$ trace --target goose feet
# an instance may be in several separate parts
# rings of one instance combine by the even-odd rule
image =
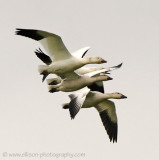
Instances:
[[[57,80],[54,80],[47,85],[57,85],[58,84]]]
[[[55,88],[53,88],[48,91],[51,93],[57,92],[59,91]]]

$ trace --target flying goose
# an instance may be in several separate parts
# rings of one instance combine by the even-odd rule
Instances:
[[[97,110],[98,111],[104,126],[109,136],[110,141],[117,142],[117,132],[118,128],[116,111],[114,102],[113,102],[107,99],[119,99],[128,98],[120,93],[108,93],[104,94],[99,92],[94,91],[90,91],[90,89],[89,89],[85,87],[85,88],[79,91],[74,94],[69,95],[70,99],[71,99],[70,103],[67,103],[63,105],[63,108],[69,108],[71,119],[74,119],[77,113],[79,112],[80,108],[89,108],[94,106]]]
[[[37,48],[35,52],[35,54],[37,55],[38,58],[45,63],[46,65],[50,65],[52,62],[51,58],[47,55],[39,48],[39,50]],[[106,69],[104,67],[90,67],[90,68],[87,68],[87,67],[82,67],[76,70],[75,70],[77,74],[83,75],[83,74],[89,73],[89,72],[92,72],[92,71],[97,71],[97,70]],[[88,47],[83,48],[73,53],[72,53],[73,56],[75,56],[75,57],[82,57],[83,58],[86,52],[88,51],[87,49],[88,49]],[[46,75],[43,75],[43,79],[42,79],[43,82],[45,79],[46,78]],[[108,72],[109,71],[109,69],[106,72]],[[86,52],[83,51],[87,50]],[[83,54],[83,52],[85,53]],[[57,84],[56,82],[55,83]],[[60,77],[59,78],[60,79]],[[82,54],[81,54],[82,53]],[[57,80],[57,79],[56,79]],[[59,80],[58,80],[59,81]]]
[[[77,84],[80,84],[76,82],[76,84],[74,82],[75,77],[80,83],[81,82],[85,79],[78,79],[79,78],[79,75],[81,75],[92,72],[97,74],[99,72],[94,72],[92,71],[97,71],[105,68],[101,67],[93,67],[89,68],[85,67],[82,67],[76,70],[75,69],[75,73],[69,72],[71,73],[65,74],[66,76],[63,75],[63,77],[65,80],[67,76],[68,79],[68,77],[72,79],[73,81],[65,81],[67,83],[61,83],[61,79],[60,77],[48,79],[47,81],[48,85],[57,85],[55,86],[49,86],[49,91],[53,93],[61,90],[62,91],[68,92],[73,91],[78,89],[75,86],[78,86],[80,88],[81,88],[80,85]],[[104,91],[103,82],[98,80],[101,80],[94,77],[94,83],[90,83],[92,84],[87,87],[89,88],[93,91],[99,91],[104,93]],[[46,65],[48,61],[49,63],[50,57],[48,56],[39,48],[40,49],[35,51],[35,52],[38,57],[39,57]],[[119,65],[107,68],[104,70],[106,74],[110,74],[110,72],[121,67],[122,66],[122,62],[121,64],[119,64]],[[81,56],[83,55],[78,54],[82,52],[76,51],[76,56]],[[72,90],[69,89],[73,86],[72,85],[73,85],[76,85],[72,88],[75,88]],[[105,79],[106,77],[107,76],[103,77]],[[91,80],[92,79],[93,81],[93,78],[89,79]],[[86,81],[84,86],[85,86],[86,85]],[[102,81],[102,77],[100,77],[101,79]],[[69,86],[66,88],[64,87]],[[84,48],[83,50],[85,50]],[[97,76],[99,76],[98,74]],[[59,84],[60,82],[61,84]],[[69,84],[73,84],[71,85]],[[89,77],[89,74],[88,75]]]
[[[117,141],[117,127],[118,129],[117,120],[116,112],[115,110],[115,106],[114,102],[113,102],[109,100],[106,100],[102,102],[95,107],[99,112],[99,114],[102,120],[104,126],[109,136],[111,142],[113,139],[113,142]],[[90,89],[94,91],[98,91],[104,93],[104,91],[103,82],[97,82],[87,87],[91,88]],[[90,68],[82,67],[75,71],[77,73],[78,73],[82,75],[86,73],[88,73],[94,70],[98,70],[103,68]],[[48,80],[48,83],[53,84],[57,84],[61,82],[61,80],[59,76],[58,78],[56,78]],[[109,72],[121,67],[122,63],[118,65],[113,67],[107,68],[107,69],[106,73],[108,74]],[[65,104],[63,107],[64,109],[68,109],[69,108],[69,104]],[[41,52],[42,55],[45,55],[42,51],[38,50],[40,51],[37,50],[37,52]],[[77,114],[80,108],[77,108],[76,112],[75,113]],[[42,58],[45,60],[47,59],[47,55],[46,54],[46,58]],[[81,100],[83,100],[86,98],[84,96],[83,99],[81,97]],[[75,55],[78,56],[78,55],[79,54]],[[49,61],[49,60],[50,59],[46,60]],[[75,117],[75,114],[74,115]]]
[[[103,81],[111,80],[113,79],[108,76],[104,74],[104,75],[95,76],[98,74],[106,71],[108,69],[104,69],[100,70],[92,72],[82,75],[78,75],[78,74],[74,72],[70,72],[67,74],[63,74],[61,83],[60,83],[56,85],[52,85],[54,81],[54,78],[53,80],[51,79],[47,79],[47,82],[49,86],[48,85],[49,91],[50,92],[52,92],[50,93],[61,91],[66,92],[70,92],[78,90],[87,86],[89,86],[94,83],[96,82]]]
[[[49,65],[41,65],[39,66],[39,70],[40,74],[45,75],[43,79],[44,80],[47,76],[48,75],[52,73],[60,76],[61,74],[73,71],[87,64],[97,64],[106,63],[106,61],[100,57],[83,58],[79,58],[71,55],[70,53],[65,46],[60,36],[59,36],[55,34],[40,30],[26,29],[17,29],[16,32],[16,34],[30,38],[40,42],[46,51],[49,55],[50,56],[50,60],[48,62]],[[81,50],[82,53],[80,54],[84,54],[88,51],[89,47],[85,47],[87,48]]]
[[[62,82],[66,82],[66,86],[64,83],[62,85],[61,81],[62,80],[61,77],[47,79],[48,86],[49,85],[57,85],[55,86],[49,86],[49,88],[50,92],[54,91],[52,92],[59,91],[53,88],[63,87],[61,85],[65,86],[66,87],[68,83],[68,88],[73,87],[70,84],[74,85],[74,87],[76,86],[80,87],[77,89],[81,88],[80,85],[82,81],[86,81],[83,84],[84,87],[85,85],[93,91],[98,91],[104,93],[103,81],[109,80],[113,79],[108,77],[107,77],[103,75],[101,77],[100,72],[105,72],[105,74],[110,74],[110,72],[121,67],[121,65],[119,66],[115,66],[107,68],[100,70],[99,69],[101,68],[89,68],[83,67],[73,72],[75,73],[70,72],[72,73],[70,74],[69,72],[69,79],[67,79],[67,77],[68,73],[65,77],[66,78],[62,77],[66,80]],[[85,78],[81,75],[90,76],[85,79]],[[60,88],[64,91],[67,88]],[[75,84],[75,79],[77,80]],[[88,74],[83,74],[83,73],[87,73]],[[89,86],[88,84],[89,81]],[[61,84],[59,84],[60,82]],[[96,71],[93,71],[94,70]],[[94,75],[91,75],[92,74]],[[82,76],[79,76],[80,75]]]
[[[105,69],[104,67],[93,67],[89,68],[85,67],[82,67],[80,68],[76,70],[75,69],[75,73],[80,74],[78,75],[83,75],[91,72],[96,71],[103,69]],[[40,59],[47,65],[49,65],[51,62],[51,58],[47,55],[39,48],[39,50],[36,50],[35,53],[39,59]],[[93,91],[97,91],[105,93],[104,92],[103,82],[101,81],[97,81],[99,82],[96,82],[88,86],[88,88],[89,88]],[[55,78],[49,79],[47,81],[49,85],[56,85],[60,83],[61,83],[61,78],[59,77]],[[105,74],[106,72],[106,74],[110,74],[110,72],[121,67],[122,66],[122,62],[121,64],[112,67],[106,68]],[[71,54],[78,57],[83,57],[84,55],[80,53],[84,53],[80,51],[84,50],[83,51],[87,49],[88,48],[83,48]]]

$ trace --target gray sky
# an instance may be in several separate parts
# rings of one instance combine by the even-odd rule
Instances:
[[[59,153],[85,153],[86,157],[80,159],[94,160],[99,159],[103,160],[106,159],[114,160],[118,159],[127,160],[141,160],[158,159],[159,136],[159,101],[158,103],[159,76],[158,72],[159,66],[159,1],[157,0],[100,0],[96,1],[88,0],[69,0],[65,1],[57,0],[32,0],[30,1],[18,0],[11,1],[7,0],[0,0],[0,18],[1,22],[0,39],[0,71],[1,75],[0,84],[0,94],[1,98],[0,105],[0,158],[4,152],[13,153],[21,153],[25,152],[36,153],[46,152]],[[71,120],[67,110],[62,110],[61,104],[69,100],[66,93],[49,94],[46,84],[41,82],[41,77],[37,71],[37,66],[42,63],[36,57],[33,52],[40,44],[28,38],[14,35],[15,28],[41,29],[60,35],[67,47],[71,52],[86,46],[92,46],[86,56],[100,56],[107,59],[108,63],[103,65],[106,67],[124,62],[121,69],[112,73],[113,81],[105,82],[105,88],[106,92],[120,92],[128,96],[128,99],[120,100],[115,100],[119,125],[118,144],[110,143],[106,132],[103,126],[99,116],[95,109],[84,109],[80,111],[75,120]],[[8,156],[3,159],[10,159]],[[29,160],[36,159],[30,157]]]

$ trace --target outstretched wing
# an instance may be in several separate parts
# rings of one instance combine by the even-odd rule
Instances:
[[[106,69],[103,69],[95,71],[85,74],[84,75],[91,77],[95,76],[101,73],[104,73],[108,70]]]
[[[61,60],[66,59],[70,57],[71,57],[71,55],[65,46],[60,36],[59,36],[55,34],[40,30],[26,29],[17,29],[16,32],[17,35],[19,35],[34,39],[34,40],[39,41],[50,56],[52,59],[53,60]]]
[[[85,47],[83,48],[82,48],[72,53],[71,52],[72,56],[74,56],[79,58],[83,58],[87,52],[90,48],[91,47]]]
[[[104,88],[102,80],[101,82],[96,82],[89,86],[87,87],[91,89],[91,91],[97,91],[103,93],[104,93]],[[111,74],[108,72],[110,72],[121,67],[122,65],[122,63],[120,64],[119,65],[107,68],[106,69],[105,73],[107,74]],[[94,74],[95,72],[94,73],[92,72],[91,74]]]
[[[77,113],[78,113],[82,106],[85,100],[87,95],[90,91],[90,88],[89,90],[86,86],[85,88],[81,89],[81,91],[76,92],[79,94],[73,94],[69,95],[69,96],[71,100],[69,104],[69,108],[71,119],[74,119]]]
[[[109,136],[110,141],[117,142],[117,135],[118,129],[117,118],[115,106],[114,102],[113,102],[109,100],[105,100],[105,101],[99,104],[97,104],[99,105],[95,107],[98,111],[104,126],[107,132],[107,133]]]
[[[122,66],[123,63],[119,64],[119,65],[107,68],[106,74],[107,74],[112,71],[118,69]]]

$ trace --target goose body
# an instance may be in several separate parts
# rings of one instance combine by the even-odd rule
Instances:
[[[128,98],[120,93],[103,93],[95,91],[90,91],[90,89],[86,88],[85,87],[82,91],[82,93],[80,92],[79,94],[78,91],[74,94],[71,94],[71,96],[68,96],[71,98],[70,107],[68,107],[73,109],[78,107],[79,108],[88,108],[96,106],[100,103],[108,99],[117,99]],[[84,101],[82,102],[79,101],[80,97],[84,98]]]
[[[62,79],[60,77],[48,79],[47,82],[50,85],[55,85],[53,86],[49,86],[49,91],[51,92],[60,91],[69,92],[77,90],[86,86],[88,86],[91,90],[95,91],[99,91],[103,93],[104,93],[104,89],[102,80],[105,80],[106,77],[99,77],[100,74],[97,75],[98,77],[89,78],[88,76],[77,76],[87,74],[91,72],[94,74],[96,70],[97,72],[95,73],[100,73],[99,70],[105,69],[104,72],[108,74],[110,72],[121,67],[122,65],[122,63],[119,65],[107,68],[106,69],[102,67],[93,67],[89,68],[85,67],[82,67],[74,71],[75,73],[71,72],[73,73],[69,72],[68,74],[64,74],[67,76],[61,75],[65,80],[69,76],[71,80],[67,81],[63,81],[62,85],[60,84]],[[40,49],[35,51],[35,52],[39,59],[40,58],[45,64],[49,64],[47,63],[50,62],[50,57],[47,55],[39,48]],[[78,57],[82,57],[85,55],[81,55],[79,51],[79,50],[73,53],[73,55],[75,55]],[[82,48],[83,51],[87,49],[88,48]],[[76,77],[76,81],[75,83],[75,79]]]
[[[71,55],[71,54],[66,47],[63,42],[60,36],[59,36],[55,34],[40,30],[24,29],[17,29],[16,34],[30,38],[40,42],[48,54],[49,54],[51,62],[49,66],[47,65],[40,65],[39,68],[39,73],[45,75],[45,79],[47,75],[51,73],[59,75],[65,73],[73,71],[87,64],[101,63],[105,63],[107,62],[103,59],[99,57],[83,58],[76,57]],[[89,47],[85,47],[87,48],[78,51],[78,53],[80,52],[84,52],[80,54],[84,54],[88,51]]]
[[[67,92],[75,91],[85,87],[86,86],[88,86],[94,83],[94,82],[101,81],[105,81],[113,79],[111,78],[110,77],[106,75],[102,75],[96,76],[95,75],[106,71],[106,69],[101,69],[103,70],[96,71],[86,74],[82,76],[81,74],[81,76],[77,74],[74,72],[70,73],[68,76],[66,75],[60,84],[55,85],[50,85],[51,84],[52,84],[52,79],[48,79],[47,81],[49,85],[49,92],[53,93],[54,92],[60,91]]]
[[[68,106],[70,113],[72,119],[75,118],[76,114],[79,112],[80,108],[86,108],[95,107],[97,110],[100,116],[104,126],[109,136],[110,141],[117,142],[117,136],[118,128],[116,111],[114,102],[113,102],[107,99],[117,99],[128,98],[120,93],[109,93],[105,94],[98,92],[94,91],[90,91],[90,89],[86,88],[84,88],[83,91],[78,93],[70,95],[69,96],[71,100],[69,104],[65,104],[64,107],[65,109],[65,106]]]
[[[121,67],[121,64],[120,66],[118,65],[119,66],[108,67],[110,68],[102,69],[100,71],[100,67],[96,68],[89,68],[83,67],[75,71],[75,74],[74,72],[67,74],[65,75],[67,76],[62,76],[64,80],[61,84],[57,84],[61,82],[61,78],[59,77],[55,79],[56,78],[51,79],[53,78],[47,80],[47,83],[53,86],[49,86],[49,91],[52,92],[59,91],[68,92],[75,91],[84,87],[87,86],[93,91],[99,91],[103,93],[104,93],[103,81],[111,80],[113,78],[110,78],[106,75],[100,75],[101,72],[103,72],[107,73]],[[86,74],[82,75],[84,74],[82,73],[88,73]],[[82,74],[81,75],[81,76],[78,75]],[[96,71],[93,71],[94,70]],[[81,74],[78,74],[79,73]],[[68,78],[70,79],[67,79]]]
[[[39,59],[45,63],[46,65],[50,65],[52,62],[51,58],[47,55],[39,48],[39,50],[36,50],[35,53]],[[93,67],[89,68],[85,67],[82,67],[80,68],[76,70],[75,69],[75,74],[76,73],[80,75],[83,75],[91,72],[96,71],[103,69],[106,69],[103,67]],[[90,47],[87,47],[83,48],[73,53],[72,54],[72,55],[80,58],[80,57],[84,57],[85,53],[86,55],[86,50],[90,49],[88,48]],[[45,70],[45,67],[48,68],[49,68],[48,66],[43,66]],[[70,68],[70,69],[70,73],[72,69],[73,71],[74,69]],[[106,72],[110,70],[108,68]],[[58,76],[62,76],[62,72],[61,74]],[[59,79],[58,81],[62,78],[58,77]],[[51,67],[51,69],[54,68],[56,67]],[[44,75],[43,81],[44,79],[45,78],[46,78]],[[84,52],[84,54],[80,54],[82,53]],[[72,66],[71,64],[70,66]],[[57,83],[56,81],[55,83]],[[63,64],[63,61],[62,62]],[[67,63],[66,64],[67,66]],[[57,71],[57,68],[56,69]]]

